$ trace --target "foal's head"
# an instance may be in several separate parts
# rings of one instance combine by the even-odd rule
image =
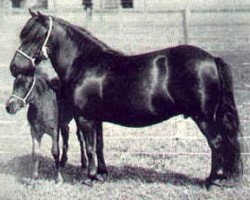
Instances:
[[[35,85],[36,83],[36,78],[31,76],[27,76],[25,75],[19,74],[14,81],[12,94],[10,96],[6,103],[6,108],[7,112],[11,114],[15,114],[15,113],[26,105],[32,99]]]
[[[6,103],[6,108],[7,112],[11,114],[15,114],[16,112],[22,108],[27,104],[33,103],[41,101],[41,96],[45,94],[44,93],[45,91],[50,89],[48,86],[46,74],[43,74],[31,76],[20,74],[19,74],[14,81],[12,94],[10,96]]]
[[[51,34],[52,28],[52,17],[45,17],[44,15],[30,11],[32,17],[28,20],[26,24],[22,30],[20,35],[21,45],[17,50],[14,56],[10,65],[10,70],[13,76],[15,77],[20,73],[27,75],[33,75],[35,70],[35,66],[43,60],[48,58],[48,53],[47,49],[49,44],[49,39]]]

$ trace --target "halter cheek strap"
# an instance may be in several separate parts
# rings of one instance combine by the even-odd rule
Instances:
[[[53,23],[52,17],[50,15],[49,20],[49,29],[43,44],[41,48],[42,55],[43,55],[45,59],[48,59],[48,55],[47,48],[48,50],[47,44],[52,31]],[[17,49],[16,52],[28,59],[31,63],[34,68],[35,66],[35,58],[34,58],[30,56],[26,53],[19,49]]]
[[[50,37],[53,25],[52,17],[49,17],[49,29],[43,45],[42,46],[41,50],[43,55],[46,59],[48,58],[48,54],[47,49],[48,49],[47,45],[49,38]]]
[[[24,106],[27,104],[27,100],[31,93],[34,88],[36,82],[36,78],[34,76],[33,79],[32,84],[29,90],[25,96],[23,98],[18,96],[18,95],[12,94],[9,96],[15,98],[22,101]]]

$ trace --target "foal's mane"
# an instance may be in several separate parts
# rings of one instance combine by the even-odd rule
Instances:
[[[41,95],[47,90],[51,87],[49,85],[48,82],[49,84],[49,79],[48,74],[47,74],[44,72],[39,68],[37,68],[35,73],[36,81],[37,79],[36,84],[36,86],[38,94]]]

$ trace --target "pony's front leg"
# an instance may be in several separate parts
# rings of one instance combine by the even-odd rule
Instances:
[[[60,162],[60,158],[59,141],[59,132],[56,128],[54,131],[53,129],[52,138],[52,145],[51,152],[53,156],[55,162],[56,172],[56,176],[55,181],[58,182],[62,182],[63,180],[62,176],[61,175]]]
[[[96,122],[94,121],[86,120],[85,118],[81,117],[80,116],[78,120],[79,128],[82,130],[79,132],[83,133],[86,145],[86,151],[88,159],[88,164],[89,162],[88,169],[88,177],[93,180],[99,180],[97,174],[96,155],[96,129],[95,131]]]
[[[61,134],[63,141],[63,150],[61,159],[61,163],[60,164],[62,168],[66,166],[65,165],[68,159],[67,153],[68,151],[68,146],[69,132],[69,128],[68,124],[61,124],[60,127]]]
[[[101,175],[105,174],[109,174],[108,173],[106,166],[103,150],[104,146],[103,137],[103,129],[102,122],[98,122],[100,123],[97,123],[96,127],[97,141],[97,147],[96,145],[97,150],[97,154],[98,166],[97,173]]]

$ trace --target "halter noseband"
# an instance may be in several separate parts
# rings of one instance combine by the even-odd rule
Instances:
[[[36,78],[34,76],[33,79],[32,84],[29,90],[23,98],[18,96],[19,95],[12,94],[9,96],[17,99],[18,99],[22,101],[24,106],[27,104],[27,100],[31,93],[34,88],[36,82]]]
[[[41,49],[42,55],[46,59],[48,58],[48,54],[47,49],[48,49],[47,45],[49,38],[50,37],[53,25],[53,21],[51,15],[49,18],[49,29],[46,37]],[[30,61],[33,67],[35,67],[35,61],[37,59],[30,56],[26,53],[19,49],[17,49],[16,52],[23,56]]]

